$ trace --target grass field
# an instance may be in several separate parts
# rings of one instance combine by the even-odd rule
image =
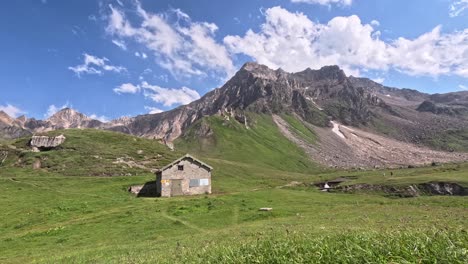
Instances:
[[[172,152],[154,142],[109,132],[69,130],[64,132],[68,140],[58,152],[33,153],[21,151],[23,140],[12,143],[17,148],[0,171],[0,263],[292,263],[364,263],[465,263],[468,256],[468,197],[442,196],[423,196],[412,198],[397,198],[371,193],[346,194],[342,193],[324,193],[308,185],[313,182],[344,176],[358,176],[349,184],[361,182],[392,185],[403,185],[438,180],[457,182],[468,187],[468,164],[456,164],[434,167],[394,170],[394,177],[383,176],[383,171],[326,171],[307,161],[303,153],[271,129],[271,120],[262,116],[256,126],[247,131],[234,128],[218,119],[210,120],[216,139],[203,148],[180,141],[181,152]],[[152,161],[136,153],[141,149],[147,156],[160,154],[160,165],[189,149],[215,168],[213,174],[213,194],[189,197],[163,198],[137,198],[127,192],[128,186],[154,180],[154,174],[112,163],[116,158],[127,156],[136,161]],[[101,157],[108,171],[118,165],[118,173],[130,173],[135,176],[105,176],[97,163],[81,162],[88,150]],[[29,160],[44,157],[48,167],[32,171]],[[66,174],[58,166],[46,161],[51,159],[70,161]],[[267,157],[255,159],[255,152],[242,152],[251,148],[257,149]],[[285,186],[292,181],[305,183],[297,187]],[[259,212],[259,207],[273,207],[272,212]],[[299,132],[313,135],[297,126]],[[74,167],[79,173],[73,176]],[[106,142],[100,145],[93,141]]]

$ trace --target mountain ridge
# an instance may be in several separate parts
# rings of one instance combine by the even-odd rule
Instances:
[[[45,120],[28,119],[24,117],[12,124],[3,122],[1,132],[13,128],[20,131],[10,137],[31,133],[38,133],[65,128],[93,128],[110,130],[158,140],[169,144],[180,137],[196,122],[207,116],[217,115],[234,119],[248,127],[250,123],[244,112],[251,112],[271,115],[284,113],[296,115],[305,122],[320,127],[332,127],[331,121],[336,121],[346,126],[357,127],[405,142],[417,144],[430,145],[431,137],[435,137],[447,130],[461,131],[468,126],[468,118],[464,111],[468,109],[463,92],[438,95],[432,95],[409,89],[402,89],[384,86],[369,79],[348,76],[337,66],[326,66],[316,70],[308,69],[294,73],[289,73],[279,68],[275,70],[254,62],[248,62],[243,65],[237,73],[222,86],[209,92],[199,99],[190,103],[162,113],[141,115],[133,117],[119,118],[106,123],[98,121],[69,108],[63,109]],[[439,111],[424,106],[429,104],[442,105],[443,107],[457,110]]]

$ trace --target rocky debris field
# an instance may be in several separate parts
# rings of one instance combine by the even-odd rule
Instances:
[[[333,128],[312,127],[318,137],[318,142],[315,144],[310,143],[291,132],[291,129],[287,122],[279,116],[276,115],[272,117],[282,133],[289,139],[298,145],[314,160],[326,166],[342,168],[385,168],[429,165],[433,162],[462,162],[468,160],[468,153],[462,153],[438,151],[389,138],[355,128],[350,128],[335,122]]]

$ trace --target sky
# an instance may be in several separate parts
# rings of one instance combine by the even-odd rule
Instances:
[[[349,75],[369,78],[387,86],[416,89],[428,93],[441,93],[468,90],[468,0],[237,0],[158,1],[144,0],[23,0],[2,2],[0,10],[0,109],[14,117],[24,115],[38,119],[45,119],[64,107],[71,107],[93,118],[105,121],[121,117],[166,111],[199,98],[213,89],[222,86],[246,61],[255,61],[275,69],[280,67],[289,72],[301,71],[308,67],[314,69],[329,65],[338,65]]]

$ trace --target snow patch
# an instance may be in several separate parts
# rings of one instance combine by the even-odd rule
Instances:
[[[305,97],[305,98],[313,103],[315,107],[322,111],[324,110],[315,102],[313,98],[309,97]]]
[[[334,121],[331,121],[331,122],[333,125],[332,132],[339,136],[340,137],[344,139],[345,139],[345,138],[344,134],[340,131],[340,125]]]

